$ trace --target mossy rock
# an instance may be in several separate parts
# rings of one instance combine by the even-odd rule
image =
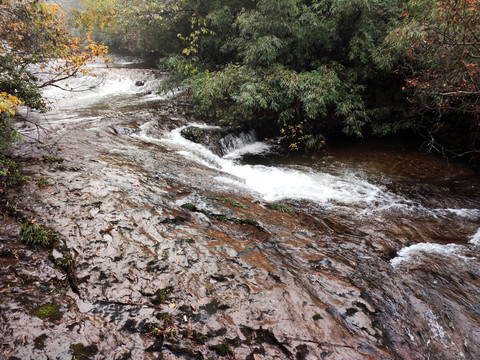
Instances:
[[[98,353],[98,349],[96,345],[92,345],[86,346],[81,343],[77,343],[79,344],[74,344],[69,347],[73,351],[73,355],[72,360],[84,360],[93,359],[94,356]]]
[[[42,350],[45,348],[45,342],[48,338],[49,337],[45,334],[43,334],[34,339],[34,345],[35,349]]]

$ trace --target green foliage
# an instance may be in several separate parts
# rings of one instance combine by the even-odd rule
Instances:
[[[165,302],[168,298],[169,294],[172,292],[173,288],[172,287],[168,287],[164,289],[160,289],[156,291],[155,296],[152,300],[152,304],[156,305],[160,305],[165,303]]]
[[[93,359],[98,352],[98,348],[96,344],[89,345],[87,346],[82,343],[76,343],[78,344],[74,344],[70,345],[70,350],[71,348],[73,354],[72,356],[72,360],[86,360]]]
[[[18,169],[18,165],[12,160],[0,154],[0,189],[2,190],[20,185],[26,182],[30,181],[30,178],[28,176],[22,175]]]
[[[12,115],[6,112],[1,112],[0,115],[0,152],[5,150],[13,143],[18,140],[22,139],[21,135],[14,129],[13,119]]]
[[[282,128],[282,133],[292,149],[297,149],[300,143],[311,147],[320,147],[323,139],[319,133],[335,125],[337,116],[343,118],[343,130],[348,133],[360,135],[363,127],[370,120],[360,93],[363,87],[349,83],[342,79],[341,73],[324,66],[308,72],[298,73],[279,64],[265,68],[253,68],[247,65],[228,65],[221,71],[213,73],[205,73],[189,81],[195,103],[196,114],[219,118],[221,122],[231,125],[247,124],[253,126],[266,122],[271,127]]]
[[[449,122],[459,132],[469,133],[468,142],[478,142],[480,108],[478,38],[480,19],[478,0],[425,0],[406,2],[399,0],[214,0],[134,0],[84,0],[85,11],[77,13],[78,23],[121,46],[147,53],[155,50],[162,58],[161,66],[172,74],[161,90],[182,86],[192,93],[197,115],[213,118],[224,124],[257,127],[272,135],[280,135],[290,149],[321,148],[330,134],[342,132],[348,135],[361,136],[365,134],[383,135],[405,129],[426,129],[428,134],[439,129],[448,133],[439,118],[443,116],[465,116],[469,119],[461,129],[456,123]],[[422,118],[405,117],[406,109],[413,109],[415,116]]]
[[[360,136],[365,132],[369,132],[390,117],[395,110],[391,103],[400,89],[399,85],[383,89],[382,99],[371,85],[381,85],[391,81],[392,74],[378,66],[372,59],[388,30],[388,23],[399,11],[391,1],[317,1],[305,2],[293,0],[269,1],[258,1],[256,8],[239,12],[234,22],[235,32],[225,43],[221,50],[231,53],[230,60],[220,70],[199,72],[184,83],[192,92],[197,114],[217,118],[223,123],[237,125],[247,124],[251,126],[281,130],[285,143],[292,149],[322,147],[325,140],[323,135],[340,130],[347,134]],[[382,131],[395,130],[395,126],[384,126]]]
[[[403,11],[403,15],[386,39],[382,54],[381,60],[393,67],[397,65],[396,71],[405,77],[404,93],[408,97],[410,113],[418,119],[414,125],[427,138],[431,148],[456,155],[478,153],[478,142],[480,131],[480,40],[480,0],[448,0],[442,1],[422,0],[405,3]]]
[[[71,254],[68,254],[63,257],[55,260],[55,265],[56,265],[64,269],[68,269],[69,268],[74,264],[75,260]]]
[[[151,335],[155,336],[162,337],[165,339],[170,338],[174,338],[178,332],[178,331],[173,324],[164,323],[160,323],[158,324],[148,324],[147,329],[148,327],[148,333]]]
[[[49,230],[43,226],[38,226],[29,222],[25,222],[20,225],[20,233],[19,237],[21,241],[31,246],[36,247],[49,247],[58,240],[57,234]]]

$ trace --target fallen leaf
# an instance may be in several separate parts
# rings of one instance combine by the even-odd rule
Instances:
[[[256,355],[258,354],[253,354],[254,359],[257,360],[261,360],[260,356]]]
[[[196,306],[192,304],[191,303],[191,307],[195,312],[196,310]]]
[[[176,306],[176,304],[172,303],[173,304],[169,304],[170,309],[171,308],[175,308]]]

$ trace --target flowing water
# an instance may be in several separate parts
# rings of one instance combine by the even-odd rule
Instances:
[[[273,144],[260,141],[252,131],[223,136],[214,151],[207,134],[222,131],[191,116],[188,100],[183,94],[157,95],[155,90],[167,74],[143,67],[133,59],[117,58],[109,71],[98,65],[95,89],[82,92],[63,92],[56,88],[48,94],[54,105],[50,113],[30,115],[41,127],[26,123],[20,129],[27,138],[41,139],[43,145],[28,140],[15,151],[34,178],[47,178],[51,186],[40,190],[33,181],[11,199],[18,208],[61,233],[61,245],[47,257],[16,242],[17,256],[0,255],[7,270],[3,275],[0,329],[5,334],[1,349],[5,358],[40,359],[80,357],[103,359],[186,358],[297,359],[480,359],[480,178],[467,167],[421,152],[413,142],[397,139],[331,144],[325,152],[313,155],[281,154]],[[37,309],[46,304],[54,304],[62,314],[57,318],[41,317]],[[76,259],[66,274],[52,260],[70,254]],[[193,128],[203,141],[194,142],[181,136],[186,128]],[[92,80],[78,79],[68,85],[74,88],[91,87]],[[66,159],[63,163],[38,161],[49,153]],[[15,234],[14,224],[6,223],[7,233]],[[58,290],[52,284],[62,282],[70,284]],[[2,247],[13,237],[4,235]],[[23,281],[28,274],[32,282]]]

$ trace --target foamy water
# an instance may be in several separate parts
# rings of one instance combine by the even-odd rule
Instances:
[[[56,84],[60,87],[49,87],[44,92],[45,97],[50,100],[53,110],[68,113],[97,106],[116,109],[116,107],[131,104],[133,100],[136,103],[144,103],[166,98],[169,96],[158,94],[158,89],[161,82],[165,76],[160,71],[152,69],[140,69],[124,67],[136,63],[133,59],[119,57],[114,59],[116,61],[109,66],[101,62],[90,64],[93,75],[81,75]],[[138,86],[137,82],[141,82],[144,85]]]
[[[404,216],[412,217],[420,217],[432,223],[432,226],[439,221],[445,222],[477,222],[480,218],[480,210],[465,208],[430,208],[407,197],[400,193],[393,193],[381,184],[375,183],[361,171],[354,172],[348,167],[336,163],[319,169],[297,165],[272,166],[245,164],[240,161],[245,154],[267,154],[273,150],[268,144],[256,141],[252,143],[236,144],[240,147],[221,157],[200,144],[194,143],[182,137],[181,132],[185,126],[168,133],[164,139],[149,139],[154,142],[168,143],[177,154],[197,163],[215,170],[211,176],[217,183],[219,188],[229,191],[241,188],[266,201],[305,200],[316,203],[327,209],[351,212],[360,222],[367,218],[374,218],[381,222],[400,219]],[[464,254],[468,249],[456,244],[445,245],[429,243],[423,243],[402,249],[392,263],[393,267],[405,262],[422,261],[431,254],[438,256],[457,257],[465,261],[469,258]],[[207,129],[215,129],[216,127],[198,124],[191,124],[187,126],[196,126]],[[480,232],[470,241],[480,243]]]
[[[282,167],[258,165],[244,165],[235,160],[248,153],[253,154],[260,154],[269,152],[271,147],[266,144],[259,142],[244,145],[223,157],[219,157],[203,146],[192,142],[182,137],[180,132],[186,127],[181,127],[171,132],[165,141],[180,148],[177,153],[198,163],[224,173],[214,177],[217,181],[226,184],[231,184],[248,189],[267,201],[278,201],[284,199],[304,199],[324,204],[334,202],[345,204],[369,204],[376,201],[384,203],[391,201],[394,195],[385,191],[382,187],[371,183],[356,174],[346,171],[341,175],[335,175],[319,172],[303,166],[296,166]],[[212,128],[210,125],[194,125],[203,128]]]
[[[446,245],[434,243],[419,243],[402,249],[398,252],[397,256],[390,261],[392,266],[396,267],[403,263],[412,263],[421,261],[422,258],[430,258],[433,256],[439,256],[449,258],[453,257],[464,261],[474,260],[473,259],[465,255],[466,247],[462,245],[452,244],[446,244]]]
[[[472,236],[469,242],[474,245],[479,246],[480,246],[480,227],[477,232]]]
[[[450,244],[424,243],[420,243],[401,249],[398,253],[396,257],[390,261],[392,266],[396,267],[404,263],[409,263],[422,262],[422,259],[429,258],[433,256],[441,256],[447,258],[459,259],[463,261],[470,261],[475,259],[468,256],[466,254],[470,249],[471,246],[467,245]],[[477,232],[469,239],[469,244],[473,244],[475,246],[480,246],[480,227]]]

